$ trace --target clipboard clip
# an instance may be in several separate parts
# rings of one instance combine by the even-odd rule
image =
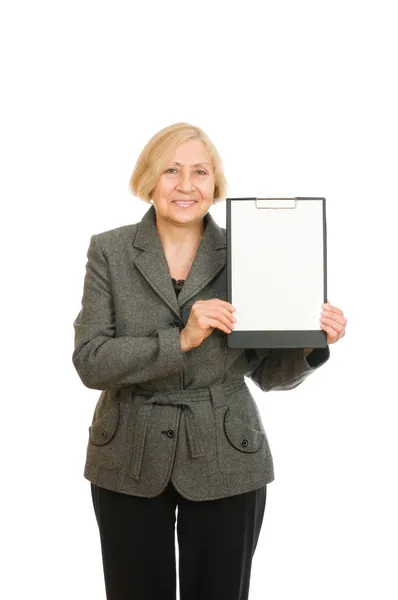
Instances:
[[[292,209],[296,208],[297,202],[297,198],[280,198],[256,198],[255,201],[256,208],[267,209]]]

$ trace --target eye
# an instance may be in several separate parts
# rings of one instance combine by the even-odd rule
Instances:
[[[197,169],[196,172],[198,172],[204,175],[208,174],[202,169]],[[170,168],[166,169],[165,173],[167,173],[171,171],[175,171],[178,169],[174,168]]]

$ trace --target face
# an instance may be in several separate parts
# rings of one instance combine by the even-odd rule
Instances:
[[[203,217],[208,211],[213,202],[215,185],[212,159],[203,143],[196,139],[181,143],[167,158],[156,186],[151,195],[156,212],[157,219],[162,219],[166,221],[185,225],[202,222]],[[187,205],[179,204],[175,201],[187,201]]]

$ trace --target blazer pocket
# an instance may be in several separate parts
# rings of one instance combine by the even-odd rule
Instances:
[[[121,411],[120,402],[118,401],[100,418],[89,426],[89,439],[87,449],[87,462],[108,469],[119,469],[124,459],[125,451],[125,428],[121,426]]]
[[[242,452],[249,453],[257,452],[263,444],[265,436],[263,432],[254,428],[248,423],[239,418],[229,407],[224,416],[224,427],[225,433],[230,443],[238,450]]]
[[[218,450],[219,468],[223,473],[250,472],[260,470],[264,464],[267,453],[267,445],[264,432],[254,427],[247,421],[240,418],[231,408],[227,407],[224,413],[218,412],[217,420]]]

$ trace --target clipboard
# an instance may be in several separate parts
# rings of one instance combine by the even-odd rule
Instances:
[[[327,348],[327,334],[321,327],[320,319],[323,303],[327,302],[326,198],[313,197],[275,198],[255,198],[226,198],[227,284],[227,300],[237,308],[234,314],[237,320],[235,327],[227,337],[227,343],[229,348]]]

